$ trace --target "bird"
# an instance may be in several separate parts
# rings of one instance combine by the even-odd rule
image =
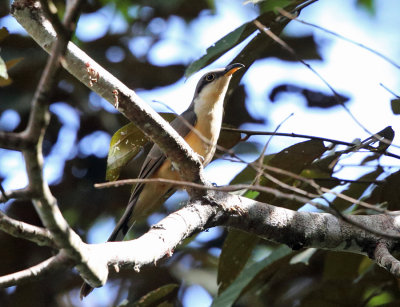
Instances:
[[[224,109],[224,101],[230,81],[234,73],[245,66],[239,63],[234,63],[222,68],[216,69],[208,72],[201,77],[197,84],[193,98],[191,103],[187,110],[173,120],[170,124],[184,139],[193,150],[193,151],[199,155],[204,167],[211,161],[214,155],[222,124]],[[129,230],[136,220],[141,220],[157,210],[170,195],[174,188],[173,184],[163,183],[152,184],[150,183],[138,183],[133,189],[125,211],[107,241],[122,241]],[[156,178],[161,178],[175,180],[180,180],[179,172],[173,168],[171,161],[170,162],[157,144],[154,144],[144,161],[138,176],[139,179]],[[89,284],[85,283],[81,286],[80,297],[82,299],[89,294],[93,289]]]

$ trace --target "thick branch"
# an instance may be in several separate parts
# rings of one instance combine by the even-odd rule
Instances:
[[[108,263],[109,266],[116,267],[127,267],[135,269],[135,271],[139,271],[142,266],[148,264],[154,264],[163,257],[172,255],[176,246],[186,238],[197,232],[204,230],[207,224],[210,220],[218,211],[218,206],[211,205],[200,201],[196,201],[178,211],[171,214],[155,225],[145,234],[139,238],[134,240],[121,242],[111,242],[99,244],[93,244],[87,247],[91,250],[92,257],[103,257],[103,263]]]
[[[268,240],[285,244],[294,249],[310,247],[363,254],[368,256],[372,259],[377,259],[375,252],[377,245],[383,242],[391,251],[400,247],[399,240],[383,238],[373,234],[366,230],[368,228],[394,236],[398,236],[398,230],[396,224],[400,217],[383,215],[348,216],[353,222],[365,225],[366,229],[361,229],[346,222],[328,213],[299,212],[258,202],[250,199],[224,192],[209,192],[208,197],[201,200],[192,201],[183,208],[176,212],[171,214],[157,224],[148,232],[136,240],[121,242],[113,242],[90,245],[91,257],[103,258],[103,263],[108,263],[109,266],[121,266],[133,268],[138,272],[143,265],[154,263],[166,256],[170,256],[178,244],[188,237],[207,228],[215,226],[228,226],[238,228],[248,232],[256,234]],[[396,276],[400,277],[400,273]]]
[[[400,247],[399,239],[383,239],[367,230],[370,229],[398,238],[399,232],[395,222],[400,220],[400,216],[389,216],[384,214],[374,215],[365,215],[345,216],[351,221],[359,225],[363,225],[364,229],[353,225],[329,213],[298,212],[283,208],[269,205],[234,195],[230,195],[222,200],[229,205],[229,210],[236,210],[237,214],[231,215],[227,214],[226,210],[210,223],[217,225],[223,224],[254,233],[266,239],[285,244],[294,249],[306,247],[311,247],[351,252],[365,254],[372,258],[375,247],[379,242],[386,242],[391,248]]]

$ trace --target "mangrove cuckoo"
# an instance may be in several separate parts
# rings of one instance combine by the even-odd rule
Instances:
[[[223,104],[230,80],[233,74],[245,65],[236,63],[223,68],[211,71],[202,76],[197,85],[192,102],[187,110],[171,122],[171,126],[180,134],[191,147],[201,158],[203,166],[206,166],[211,160],[215,152],[217,142],[221,129],[223,113]],[[119,241],[123,239],[135,221],[147,217],[161,206],[169,192],[173,189],[173,185],[164,183],[150,184],[138,183],[133,190],[126,209],[122,217],[117,224],[108,241]],[[179,172],[173,169],[172,164],[166,157],[159,147],[155,144],[150,151],[143,164],[140,172],[138,178],[162,178],[176,180],[180,180]],[[93,289],[85,282],[81,289],[81,298],[88,295]]]

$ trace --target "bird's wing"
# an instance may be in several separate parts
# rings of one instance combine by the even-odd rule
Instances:
[[[139,173],[138,178],[142,179],[151,177],[153,174],[162,164],[165,161],[166,157],[162,150],[161,150],[157,144],[154,144],[143,163],[142,167]],[[190,108],[181,115],[177,117],[170,123],[172,127],[176,130],[181,137],[185,137],[191,130],[191,129],[195,124],[197,119],[193,108]],[[139,194],[144,185],[143,183],[136,184],[136,186],[131,196],[130,201],[135,198],[135,194]]]
[[[132,225],[131,217],[134,207],[141,192],[145,184],[146,183],[138,183],[134,189],[129,200],[128,205],[123,215],[117,224],[108,241],[117,241],[122,240]],[[166,159],[165,155],[156,143],[154,144],[147,156],[143,164],[138,176],[139,179],[149,178],[156,172]],[[178,132],[180,136],[185,137],[191,130],[191,129],[195,124],[197,119],[194,111],[192,107],[189,107],[184,113],[176,118],[169,124]],[[161,198],[164,195],[160,195]]]

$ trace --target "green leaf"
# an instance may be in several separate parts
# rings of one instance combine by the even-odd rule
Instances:
[[[256,172],[253,167],[249,166],[245,168],[233,178],[230,184],[251,184],[256,176]],[[269,162],[275,155],[276,154],[272,154],[264,156],[264,160],[263,163],[265,164],[269,164]]]
[[[113,136],[110,143],[110,147],[107,160],[106,181],[114,181],[118,179],[120,172],[121,168],[125,165],[134,157],[138,154],[143,147],[148,141],[144,134],[132,123],[129,123],[118,130]]]
[[[399,115],[400,113],[400,98],[395,98],[397,99],[392,99],[391,102],[391,107],[392,111],[395,115]]]
[[[318,140],[310,140],[304,142],[298,143],[284,149],[278,153],[264,156],[264,165],[270,166],[291,172],[295,174],[300,174],[305,169],[309,168],[313,161],[318,158],[327,150],[322,141]],[[257,174],[257,173],[253,167],[249,165],[244,169],[232,180],[230,184],[252,184]],[[266,193],[260,193],[256,199],[259,201],[273,204],[274,196]],[[293,184],[297,181],[289,176],[281,175],[269,172],[271,174],[276,178],[288,184]],[[304,204],[293,201],[292,202],[286,201],[284,207],[295,210],[302,206]],[[260,184],[262,186],[274,187],[279,189],[278,185],[268,180],[264,177],[261,177]]]
[[[373,203],[387,203],[387,209],[397,211],[395,210],[400,210],[400,171],[398,171],[385,178],[383,183],[375,187],[371,194],[370,198],[365,201]]]
[[[274,156],[268,164],[272,166],[298,174],[304,169],[309,166],[312,162],[323,154],[327,149],[324,145],[323,141],[317,140],[310,140],[304,142],[298,143],[284,149]]]
[[[209,64],[215,60],[223,54],[238,44],[246,38],[253,32],[255,31],[255,26],[249,23],[245,23],[219,40],[213,45],[206,50],[206,54],[199,59],[191,63],[184,73],[187,78],[193,74]]]
[[[106,181],[114,181],[118,179],[122,167],[126,165],[129,161],[137,155],[143,147],[148,141],[148,140],[142,132],[141,130],[136,127],[133,123],[129,123],[118,130],[113,136],[111,140],[107,160]],[[160,114],[165,120],[170,121],[174,119],[176,115],[169,113]]]
[[[337,164],[341,155],[343,154],[343,150],[338,152],[334,152],[330,153],[322,158],[316,160],[307,168],[302,171],[301,175],[307,178],[329,178],[332,176],[334,168]]]
[[[239,132],[233,132],[229,131],[221,130],[220,135],[218,141],[218,145],[225,149],[229,149],[233,147],[238,144],[241,140],[241,133]],[[224,124],[223,123],[223,127],[234,128],[232,125]]]
[[[376,10],[375,7],[375,0],[357,0],[357,5],[366,9],[369,13],[374,14]]]
[[[267,12],[271,11],[275,12],[277,7],[282,8],[283,8],[291,4],[295,1],[287,0],[266,0],[268,1],[264,1],[260,4],[260,8],[262,12]]]
[[[360,263],[358,267],[358,275],[359,273],[358,279],[362,278],[369,272],[374,268],[375,264],[370,258],[366,257],[364,257]]]
[[[379,168],[375,170],[364,175],[359,178],[354,182],[348,185],[348,186],[345,190],[340,193],[353,198],[359,199],[370,185],[371,184],[365,182],[377,180],[375,179],[384,172],[382,168]],[[338,197],[333,200],[332,204],[335,208],[341,211],[346,209],[350,207],[353,203]]]
[[[174,306],[174,302],[176,299],[179,287],[179,285],[175,284],[167,284],[159,288],[148,293],[142,297],[138,301],[131,303],[126,300],[119,305],[125,307],[129,306],[134,307],[141,307],[164,306]]]
[[[194,73],[208,65],[245,40],[258,29],[254,24],[253,21],[245,23],[226,35],[206,50],[206,54],[199,59],[191,63],[185,72],[185,76],[188,77]],[[270,0],[261,2],[260,9],[261,15],[256,18],[266,27],[271,27],[278,36],[289,21],[287,19],[277,22],[276,19],[277,13],[273,10],[277,7],[281,7],[288,11],[291,11],[298,5],[305,2],[304,0]],[[254,50],[258,48],[253,45],[255,38],[243,49],[245,49],[251,46],[250,50],[256,57],[251,56],[242,57],[244,53],[240,53],[237,58],[241,60],[245,64],[250,65],[258,56],[258,51]],[[266,43],[262,40],[258,40],[257,44],[262,43],[261,51],[265,52]]]
[[[249,190],[244,193],[243,193],[242,197],[243,196],[250,199],[256,199],[260,193],[257,191],[255,191]]]
[[[243,270],[235,281],[223,292],[215,298],[211,306],[214,307],[227,307],[232,305],[239,297],[242,291],[263,269],[269,266],[280,259],[290,254],[292,250],[286,246],[281,246],[273,251],[271,254],[264,259],[251,265]]]
[[[219,260],[217,282],[219,286],[219,293],[223,292],[234,280],[237,277],[244,267],[252,253],[253,249],[259,241],[259,237],[255,235],[236,229],[230,229],[228,235],[225,240]]]
[[[319,158],[327,150],[322,141],[316,140],[307,141],[295,144],[277,153],[267,164],[276,168],[288,171],[295,174],[300,174],[305,169],[309,167],[315,159]],[[259,201],[282,206],[282,202],[280,200],[276,200],[274,196],[264,193],[260,193],[260,196],[256,199]],[[276,174],[271,172],[268,172],[271,174],[277,179],[287,184],[292,185],[298,184],[296,180],[289,176]],[[284,207],[289,209],[296,210],[305,204],[295,201],[284,201]],[[279,185],[263,177],[262,176],[261,185],[280,189]]]
[[[362,262],[366,256],[352,253],[337,252],[333,251],[326,252],[323,271],[323,280],[342,280],[346,279],[351,281],[355,279],[359,276],[359,268]]]
[[[1,28],[0,29],[0,42],[4,40],[5,38],[9,36],[9,30],[8,32],[7,28],[3,27]]]
[[[359,199],[363,195],[365,191],[371,184],[364,182],[373,181],[377,179],[379,175],[383,173],[383,169],[379,167],[379,168],[362,176],[356,180],[356,182],[349,184],[347,188],[340,193],[357,199]],[[350,207],[350,206],[354,204],[350,202],[339,197],[337,197],[333,200],[332,204],[335,208],[341,211],[346,209]]]

